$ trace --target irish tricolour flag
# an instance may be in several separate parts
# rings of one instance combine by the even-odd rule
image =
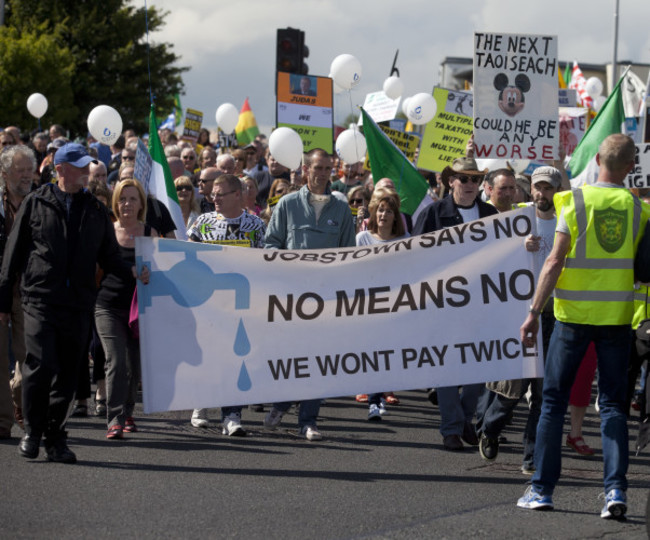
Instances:
[[[166,206],[170,213],[176,226],[176,238],[180,240],[187,240],[186,229],[179,203],[174,182],[158,133],[156,122],[154,105],[152,104],[150,113],[149,132],[149,152],[153,161],[149,185],[149,193]]]

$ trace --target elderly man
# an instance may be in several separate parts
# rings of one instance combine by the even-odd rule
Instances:
[[[258,248],[263,247],[266,227],[263,221],[258,217],[243,210],[242,184],[238,177],[231,174],[224,174],[209,183],[213,186],[212,197],[214,201],[215,211],[203,214],[198,217],[188,231],[188,237],[190,241]],[[241,425],[241,406],[234,407],[222,407],[222,434],[229,436],[246,436],[245,432]],[[207,409],[194,409],[191,419],[191,424],[195,427],[204,428],[208,426]],[[204,169],[202,174],[210,169]]]
[[[13,302],[13,288],[21,271],[21,295],[24,311],[26,356],[23,368],[23,402],[26,434],[20,442],[19,454],[32,460],[38,456],[40,444],[43,435],[48,460],[65,463],[76,463],[76,455],[67,447],[65,426],[69,407],[75,392],[80,361],[84,357],[95,298],[95,275],[97,263],[105,270],[126,276],[136,271],[124,264],[106,208],[83,188],[92,159],[81,144],[69,143],[58,150],[54,159],[58,183],[45,185],[26,196],[16,216],[13,229],[7,241],[0,276],[0,322],[6,325],[9,321]],[[148,282],[148,271],[141,276]]]
[[[104,185],[108,185],[107,182],[108,178],[106,165],[102,161],[98,161],[90,164],[89,169],[89,175],[88,179],[93,181],[98,182]]]
[[[265,249],[310,249],[348,247],[355,245],[355,232],[351,212],[348,204],[331,195],[329,184],[333,161],[330,155],[322,149],[316,148],[305,155],[303,173],[307,179],[307,185],[296,192],[283,196],[274,209],[267,232]],[[317,427],[316,422],[320,406],[320,398],[300,401],[298,421],[300,432],[306,439],[313,441],[322,439],[322,435]],[[264,420],[265,428],[274,429],[278,427],[284,413],[292,406],[290,401],[275,404]]]
[[[441,179],[446,188],[451,190],[451,195],[430,205],[419,215],[412,234],[417,235],[434,231],[486,217],[498,213],[495,207],[481,201],[478,195],[479,186],[488,169],[480,171],[474,158],[462,157],[454,160],[451,166],[446,167],[442,172]],[[478,445],[478,439],[472,423],[480,393],[486,387],[481,384],[463,385],[461,393],[457,386],[438,388],[437,393],[441,419],[440,431],[443,438],[443,448],[452,451],[459,451],[463,449],[463,441],[474,446]]]
[[[22,427],[23,421],[21,388],[21,367],[25,358],[24,335],[24,321],[18,286],[15,285],[12,292],[13,301],[10,315],[11,329],[6,326],[0,326],[0,439],[9,438],[14,420]],[[4,250],[8,235],[12,229],[17,212],[23,200],[31,190],[36,161],[33,153],[27,146],[19,145],[5,150],[0,156],[0,176],[2,183],[0,190],[0,255]],[[13,379],[9,382],[9,352],[10,332],[12,350],[16,362]]]
[[[512,210],[517,188],[514,172],[508,169],[503,168],[492,171],[486,176],[485,189],[488,200],[499,212],[506,212]]]
[[[535,470],[531,485],[517,504],[521,508],[540,510],[553,509],[552,495],[561,471],[562,431],[571,388],[587,347],[594,341],[598,359],[598,384],[604,471],[605,504],[601,512],[601,518],[623,519],[627,509],[626,495],[629,448],[626,410],[627,373],[630,345],[630,329],[634,311],[634,260],[650,214],[650,208],[624,188],[624,179],[635,167],[635,145],[633,139],[621,134],[607,136],[600,146],[596,158],[599,168],[597,183],[555,195],[554,200],[558,220],[553,248],[542,269],[529,313],[520,330],[522,342],[529,347],[534,345],[539,327],[539,318],[551,293],[555,288],[554,311],[556,320],[545,362],[542,411],[538,425],[535,448]]]
[[[215,204],[212,197],[214,182],[217,178],[223,174],[217,167],[210,167],[202,170],[199,175],[199,193],[202,197],[200,201],[200,209],[202,214],[216,211],[215,210]]]
[[[182,149],[180,157],[182,161],[184,166],[184,170],[183,174],[186,176],[191,177],[197,167],[197,157],[196,153],[192,147],[188,147]]]
[[[222,154],[217,157],[216,164],[216,168],[223,174],[234,174],[235,169],[236,165],[234,157],[230,154]]]

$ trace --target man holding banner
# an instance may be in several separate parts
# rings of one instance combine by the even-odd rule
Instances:
[[[421,212],[413,229],[413,236],[435,231],[499,213],[495,207],[480,200],[478,193],[479,186],[488,170],[480,171],[475,160],[466,156],[454,160],[452,166],[444,169],[441,176],[443,183],[447,189],[451,189],[451,195],[434,203]],[[476,410],[477,401],[484,384],[464,385],[461,394],[458,386],[438,388],[438,400],[441,418],[440,430],[443,437],[443,444],[446,450],[457,451],[464,449],[462,439],[467,443],[474,446],[478,444],[477,436],[471,422]]]
[[[347,247],[355,246],[355,232],[351,212],[348,204],[331,195],[329,185],[333,162],[331,156],[322,149],[315,148],[304,156],[303,174],[307,179],[307,184],[297,192],[291,193],[282,197],[275,208],[270,221],[265,241],[265,249],[309,249]],[[298,421],[301,435],[312,441],[321,440],[322,436],[316,425],[321,399],[310,399],[300,401]],[[291,407],[291,402],[275,403],[263,422],[267,429],[276,429],[280,424],[283,414]]]
[[[650,213],[650,209],[623,187],[624,178],[634,168],[635,148],[633,140],[621,133],[606,138],[601,144],[596,158],[600,168],[597,184],[555,195],[554,199],[558,221],[553,248],[543,267],[530,311],[520,331],[522,341],[527,347],[534,344],[539,326],[538,320],[551,293],[555,287],[554,313],[557,321],[551,339],[545,365],[542,411],[537,430],[535,450],[535,471],[531,485],[517,504],[521,508],[543,510],[553,509],[552,495],[561,471],[562,431],[571,388],[587,347],[593,340],[598,356],[598,383],[604,470],[605,504],[600,517],[622,519],[627,511],[626,497],[629,448],[626,411],[627,372],[630,344],[630,327],[634,310],[634,259]]]

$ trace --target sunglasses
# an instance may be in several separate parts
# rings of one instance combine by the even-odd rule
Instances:
[[[350,204],[363,204],[364,200],[363,198],[357,198],[353,199],[350,199]]]
[[[176,189],[177,192],[188,191],[192,191],[193,188],[190,186],[184,185],[183,185],[176,187]]]
[[[453,176],[463,184],[465,184],[469,181],[470,181],[475,184],[479,184],[482,180],[482,177],[474,176],[458,175]]]

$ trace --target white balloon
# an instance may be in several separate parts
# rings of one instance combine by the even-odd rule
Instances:
[[[292,170],[297,169],[301,164],[303,152],[303,143],[298,133],[292,129],[287,127],[279,127],[272,132],[269,138],[269,150],[274,159],[284,166]]]
[[[353,164],[364,160],[367,148],[365,137],[355,128],[341,132],[336,141],[336,152],[340,159],[349,164]]]
[[[589,96],[593,99],[602,94],[603,88],[603,84],[600,79],[594,76],[586,80],[585,89]]]
[[[599,95],[595,97],[593,105],[593,109],[598,113],[604,104],[607,98],[603,95]]]
[[[408,98],[404,98],[401,105],[402,113],[403,111],[404,115],[408,116],[408,108],[411,97],[406,97]]]
[[[39,93],[33,93],[27,100],[27,108],[30,114],[36,118],[41,118],[46,112],[48,108],[48,102],[45,96]]]
[[[520,159],[507,160],[510,166],[516,174],[522,174],[526,170],[530,163],[530,160]]]
[[[399,98],[403,94],[404,90],[404,84],[399,77],[394,76],[390,76],[384,81],[383,86],[383,90],[388,97],[393,100]]]
[[[233,132],[239,120],[239,111],[232,103],[224,103],[217,108],[216,115],[216,121],[219,127],[223,132],[228,134]]]
[[[108,145],[112,145],[119,137],[122,132],[123,123],[120,114],[112,107],[105,105],[99,105],[92,110],[88,116],[87,121],[88,130],[95,139],[99,142]]]
[[[412,123],[416,125],[421,125],[426,124],[435,116],[437,108],[435,100],[431,94],[423,93],[418,93],[410,99],[407,109],[407,116]]]
[[[357,58],[349,54],[341,54],[332,61],[330,69],[334,82],[344,89],[350,89],[358,84],[361,80],[362,70],[361,64]]]

